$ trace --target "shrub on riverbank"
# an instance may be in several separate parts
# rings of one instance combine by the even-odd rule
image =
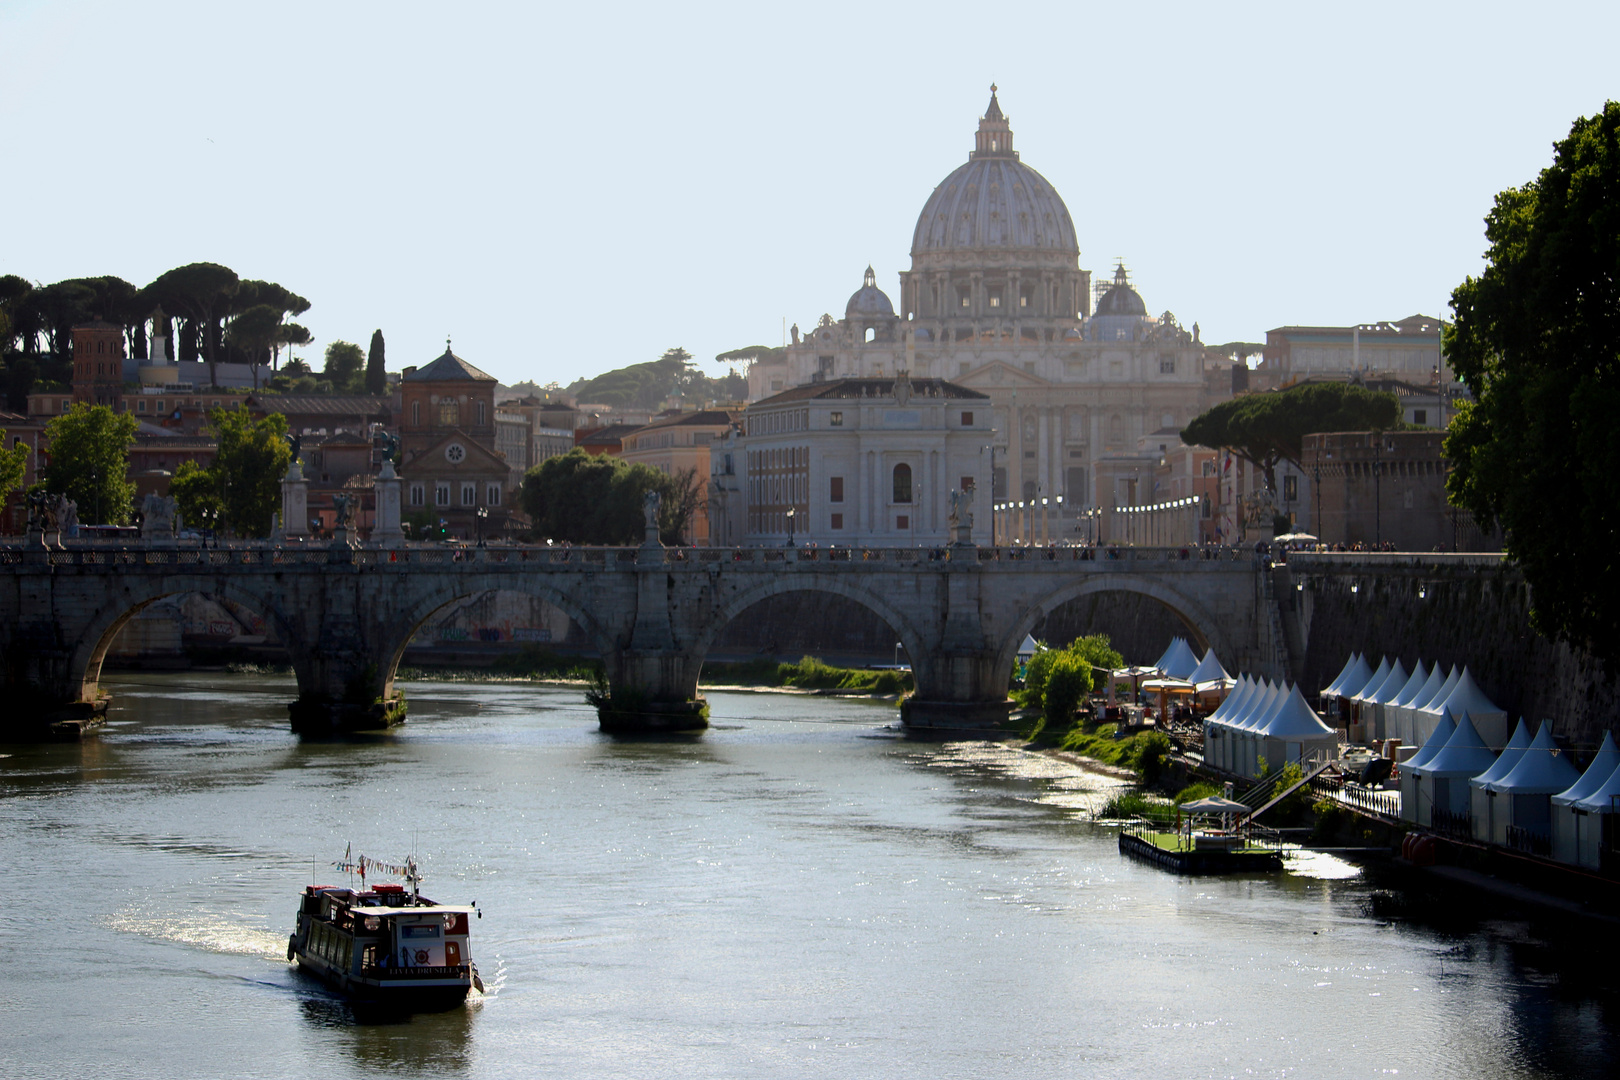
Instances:
[[[525,645],[520,650],[498,657],[488,670],[497,675],[547,679],[591,680],[604,669],[600,659],[564,655],[532,645]]]
[[[1103,725],[1089,732],[1079,725],[1069,731],[1061,743],[1061,749],[1078,753],[1105,763],[1129,769],[1138,773],[1144,783],[1150,785],[1158,781],[1171,751],[1171,745],[1167,736],[1159,732],[1142,732],[1125,739],[1115,739],[1115,725]]]
[[[705,665],[700,682],[709,685],[786,686],[802,689],[844,690],[872,694],[900,694],[911,690],[913,683],[910,673],[887,670],[879,671],[833,667],[815,657],[805,656],[797,663],[781,663],[763,658],[737,663],[711,663]]]

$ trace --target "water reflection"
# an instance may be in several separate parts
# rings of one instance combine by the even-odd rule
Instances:
[[[408,1015],[357,1007],[335,997],[311,996],[299,1001],[300,1014],[306,1026],[316,1030],[325,1051],[335,1050],[349,1058],[358,1069],[435,1076],[468,1073],[474,1061],[473,1038],[476,1012],[481,1008],[475,1001],[444,1012]]]

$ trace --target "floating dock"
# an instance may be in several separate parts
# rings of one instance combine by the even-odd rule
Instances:
[[[1185,835],[1172,832],[1120,832],[1118,844],[1120,852],[1179,874],[1211,874],[1260,873],[1280,871],[1283,865],[1280,853],[1274,849],[1226,844],[1199,845],[1199,839],[1227,841],[1232,838],[1193,837],[1191,848]]]

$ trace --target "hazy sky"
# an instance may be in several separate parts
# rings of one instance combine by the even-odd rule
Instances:
[[[392,369],[433,359],[451,334],[457,354],[504,380],[568,381],[684,346],[716,374],[715,352],[782,339],[782,325],[839,314],[869,262],[893,297],[918,214],[933,187],[965,159],[994,80],[1022,156],[1063,194],[1078,229],[1082,266],[1103,274],[1122,256],[1150,309],[1202,324],[1204,341],[1257,340],[1279,324],[1369,321],[1438,311],[1456,283],[1480,266],[1483,218],[1496,191],[1532,179],[1575,119],[1620,93],[1620,4],[841,4],[49,3],[0,0],[0,124],[9,150],[0,178],[0,269],[39,281],[111,273],[141,285],[176,264],[213,260],[310,298],[311,360],[334,338],[364,343],[382,327]]]

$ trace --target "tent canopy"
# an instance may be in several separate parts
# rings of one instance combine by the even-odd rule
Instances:
[[[1327,695],[1333,695],[1338,693],[1341,685],[1345,680],[1355,669],[1361,658],[1359,653],[1352,653],[1348,659],[1345,665],[1329,684],[1320,693]]]
[[[1593,813],[1620,813],[1620,768],[1616,768],[1607,779],[1594,791],[1575,805],[1580,809]]]
[[[1441,711],[1441,707],[1456,687],[1461,677],[1461,672],[1454,664],[1446,679],[1431,698],[1421,705],[1413,705],[1420,711],[1433,713],[1438,715]]]
[[[1218,680],[1224,680],[1230,685],[1231,677],[1222,666],[1210,648],[1194,670],[1188,677],[1188,681],[1196,684]]]
[[[1266,721],[1259,733],[1269,738],[1293,740],[1334,734],[1333,730],[1324,723],[1305,701],[1296,684],[1281,704]]]
[[[1412,697],[1422,688],[1430,675],[1421,658],[1404,686],[1388,704],[1398,707],[1403,707],[1409,704]]]
[[[1381,657],[1380,663],[1369,678],[1355,692],[1344,695],[1349,697],[1353,700],[1363,700],[1371,692],[1376,691],[1389,676],[1391,669],[1387,657]]]
[[[1021,658],[1026,658],[1032,656],[1038,650],[1038,644],[1035,640],[1032,635],[1026,635],[1026,637],[1017,650],[1017,656]]]
[[[1439,751],[1413,770],[1427,776],[1452,779],[1466,779],[1482,774],[1496,762],[1497,756],[1484,742],[1468,715],[1464,713],[1451,737]],[[1446,716],[1450,717],[1454,715],[1447,709]]]
[[[1431,671],[1428,679],[1424,684],[1403,706],[1410,709],[1419,709],[1428,703],[1446,682],[1446,676],[1443,672],[1442,668],[1438,663]]]
[[[1602,743],[1595,757],[1577,782],[1566,790],[1553,796],[1553,803],[1561,805],[1570,805],[1581,801],[1597,791],[1620,765],[1620,748],[1615,743],[1612,732],[1606,732]]]
[[[1494,704],[1472,678],[1469,669],[1465,666],[1460,674],[1453,690],[1441,703],[1444,707],[1449,708],[1455,716],[1467,713],[1471,715],[1498,714],[1504,711]]]
[[[1553,739],[1550,721],[1544,721],[1536,737],[1510,772],[1490,785],[1491,790],[1516,794],[1556,794],[1572,786],[1580,777],[1579,771]]]
[[[1448,714],[1443,714],[1441,722],[1419,751],[1403,764],[1404,769],[1416,772],[1441,750],[1455,732],[1456,726],[1452,717]]]
[[[1218,796],[1211,796],[1180,805],[1179,809],[1188,813],[1221,814],[1249,814],[1250,808],[1246,804]]]
[[[1335,692],[1340,697],[1352,697],[1363,689],[1371,678],[1374,672],[1364,657],[1358,657],[1356,666],[1351,672],[1340,684]]]
[[[1525,750],[1531,744],[1531,737],[1525,722],[1522,718],[1494,766],[1484,774],[1474,778],[1472,783],[1477,786],[1486,786],[1505,776],[1517,765]]]
[[[1406,683],[1408,677],[1398,657],[1391,666],[1385,679],[1375,685],[1371,685],[1360,694],[1356,695],[1356,699],[1368,704],[1374,704],[1386,702],[1393,698]]]
[[[1186,680],[1199,666],[1199,660],[1184,638],[1175,637],[1163,655],[1152,666],[1169,677]]]

